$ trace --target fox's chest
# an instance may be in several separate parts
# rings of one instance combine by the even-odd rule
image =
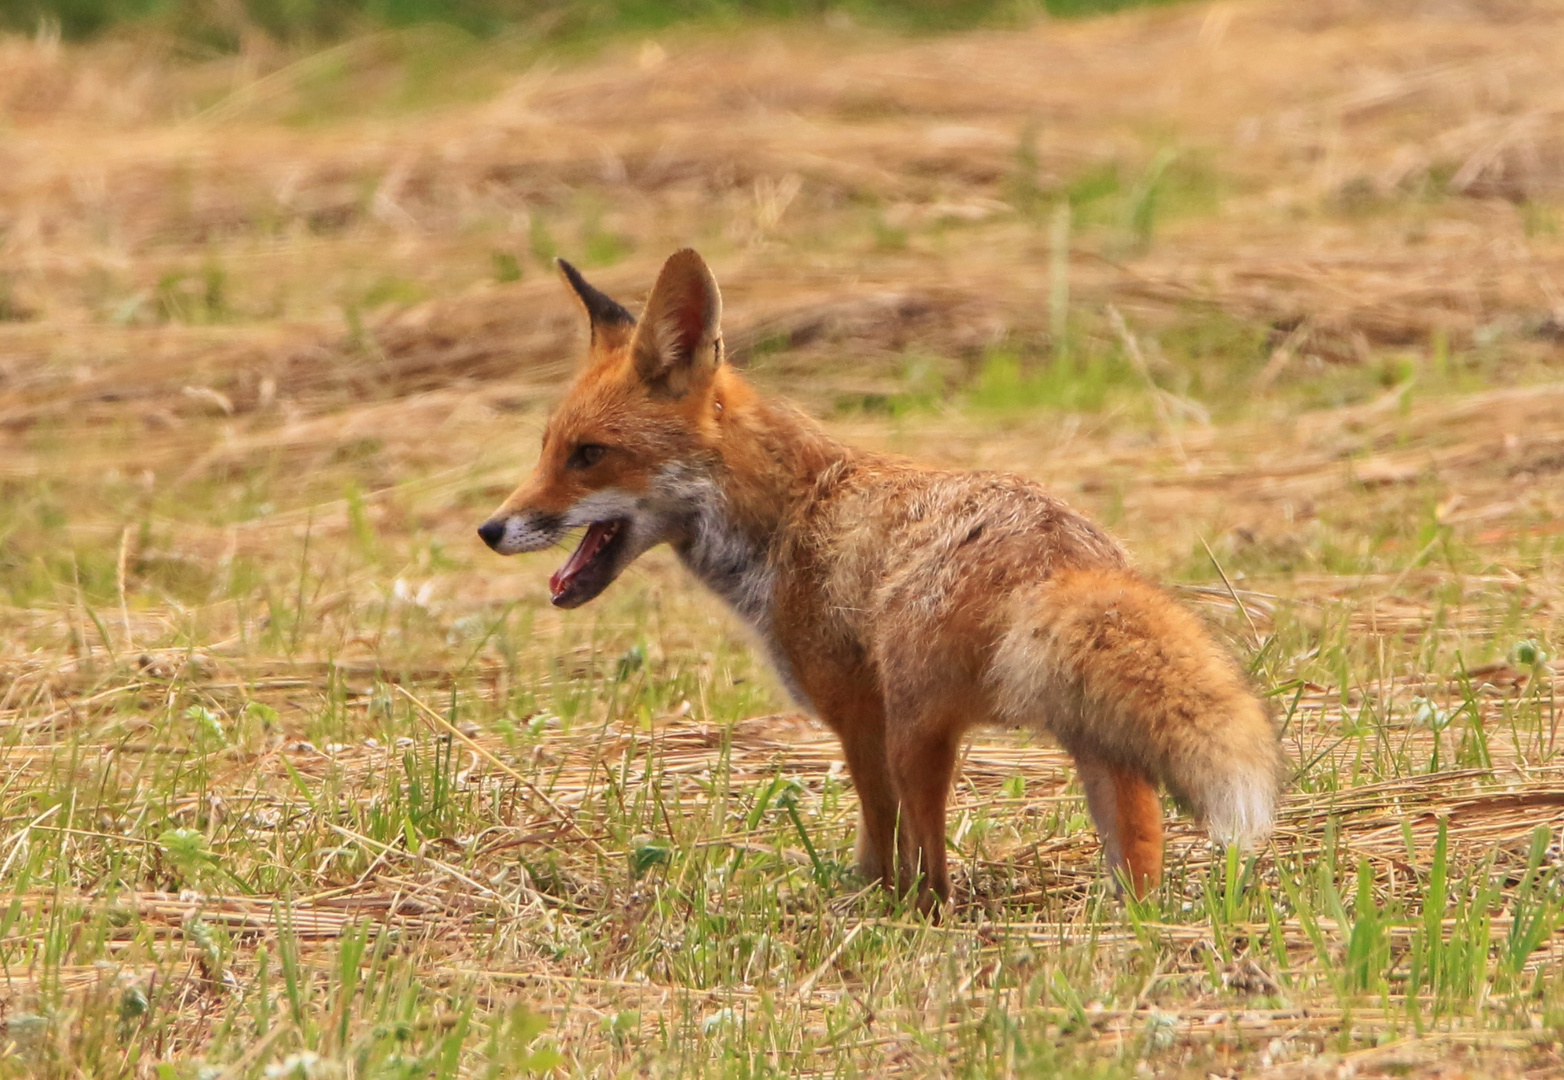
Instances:
[[[775,617],[778,572],[769,550],[734,525],[717,507],[697,513],[689,539],[674,549],[687,570],[720,598],[755,632],[768,659],[792,699],[801,706],[814,707],[798,682],[778,630]]]
[[[696,578],[725,601],[745,621],[758,629],[768,619],[775,592],[776,574],[764,548],[731,524],[722,514],[704,509],[696,515],[690,539],[675,548],[680,560]]]

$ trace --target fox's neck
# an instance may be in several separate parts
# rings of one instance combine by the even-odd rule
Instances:
[[[717,449],[720,459],[718,480],[734,524],[764,543],[772,539],[818,490],[823,479],[862,454],[831,437],[812,419],[790,405],[765,402],[735,377],[729,381],[717,419],[721,436]]]
[[[789,406],[766,403],[736,376],[729,375],[718,384],[715,453],[709,472],[694,480],[690,493],[692,516],[689,537],[676,548],[687,568],[766,634],[774,585],[773,554],[791,522],[834,472],[860,454],[827,435],[817,423]]]

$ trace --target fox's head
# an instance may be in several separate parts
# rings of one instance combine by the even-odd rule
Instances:
[[[691,527],[691,481],[710,473],[725,393],[734,390],[722,366],[721,299],[715,279],[699,254],[686,248],[667,259],[638,322],[625,308],[587,283],[572,266],[560,259],[561,273],[590,318],[590,343],[587,360],[545,426],[540,459],[533,473],[478,530],[485,543],[502,555],[542,550],[556,544],[572,530],[586,527],[579,545],[549,581],[554,605],[571,609],[596,597],[637,557],[660,542],[679,543]]]

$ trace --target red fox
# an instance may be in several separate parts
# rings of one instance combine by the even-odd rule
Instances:
[[[916,897],[925,912],[949,897],[945,805],[964,732],[973,724],[1027,725],[1050,732],[1074,758],[1115,885],[1143,895],[1159,884],[1163,865],[1160,783],[1193,808],[1219,842],[1249,847],[1270,832],[1282,762],[1276,730],[1235,665],[1195,617],[1131,570],[1125,552],[1103,530],[1027,479],[999,473],[937,470],[843,445],[795,408],[765,400],[724,361],[718,284],[698,253],[682,249],[664,264],[639,321],[561,260],[560,270],[590,319],[587,362],[548,420],[535,473],[477,531],[501,555],[543,550],[581,527],[584,537],[549,583],[554,605],[572,609],[595,598],[642,553],[662,542],[754,630],[790,694],[838,735],[861,806],[857,867],[865,877]]]

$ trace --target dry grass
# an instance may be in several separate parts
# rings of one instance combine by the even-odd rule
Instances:
[[[911,41],[837,27],[609,44],[596,56],[539,59],[522,43],[380,35],[321,54],[176,62],[144,42],[78,49],[0,38],[0,749],[0,1075],[511,1075],[519,1072],[791,1074],[1548,1075],[1564,1068],[1557,675],[1524,647],[1564,648],[1564,384],[1560,384],[1564,14],[1541,3],[1357,4],[1184,6],[1104,20]],[[546,605],[544,564],[488,558],[471,530],[526,466],[547,399],[568,371],[582,332],[545,262],[553,250],[597,264],[598,281],[634,300],[667,250],[687,242],[706,250],[724,284],[735,354],[766,387],[802,399],[852,439],[945,462],[1026,471],[1101,518],[1224,630],[1273,699],[1297,773],[1274,844],[1250,864],[1229,863],[1180,819],[1166,890],[1144,907],[1109,899],[1069,764],[1057,750],[986,732],[967,751],[952,812],[959,899],[945,927],[929,927],[847,876],[855,803],[832,740],[785,705],[727,618],[658,552],[590,610],[563,616]]]

